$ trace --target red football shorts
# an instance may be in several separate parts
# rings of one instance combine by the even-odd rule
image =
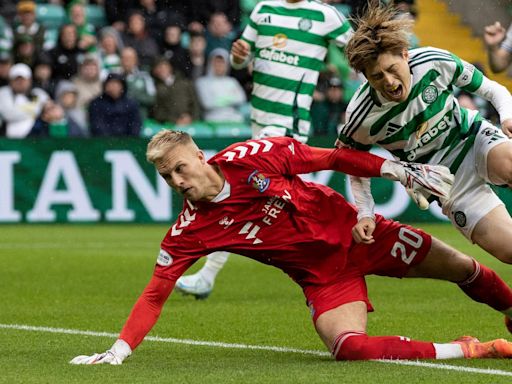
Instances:
[[[376,221],[377,225],[373,235],[375,242],[369,245],[352,243],[348,253],[347,263],[345,268],[339,270],[338,277],[331,283],[320,285],[308,285],[303,288],[314,322],[323,313],[344,304],[356,301],[366,302],[369,312],[374,310],[368,298],[365,276],[372,274],[400,278],[406,275],[409,269],[423,261],[430,249],[432,240],[430,235],[418,229],[389,220],[385,219],[381,216],[377,216]]]

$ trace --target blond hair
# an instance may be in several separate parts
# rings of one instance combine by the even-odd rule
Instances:
[[[370,0],[366,11],[364,15],[354,20],[357,26],[355,33],[348,43],[345,52],[350,65],[354,70],[364,73],[365,68],[370,64],[376,61],[379,55],[385,52],[400,55],[409,45],[409,38],[412,31],[413,21],[399,17],[399,11],[390,4],[383,6],[379,5],[379,1]]]
[[[177,145],[190,145],[199,150],[192,138],[188,133],[180,131],[166,130],[162,130],[153,136],[148,144],[146,154],[146,158],[148,162],[154,163],[160,160]]]

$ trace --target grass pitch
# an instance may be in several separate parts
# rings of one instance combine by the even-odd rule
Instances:
[[[379,362],[334,362],[328,356],[238,348],[145,341],[122,366],[71,366],[67,362],[76,355],[102,352],[112,345],[113,337],[31,331],[4,327],[22,325],[118,333],[138,296],[150,278],[159,247],[167,227],[154,225],[116,225],[32,226],[0,226],[0,383],[170,383],[334,383],[511,383],[512,368],[510,360],[468,360],[427,361],[436,365],[405,366]],[[220,274],[212,297],[202,302],[173,293],[150,336],[213,342],[232,343],[326,351],[313,329],[300,288],[279,270],[234,255]],[[471,302],[456,286],[443,282],[424,280],[403,280],[370,276],[368,282],[370,297],[377,311],[369,315],[368,333],[372,335],[402,335],[417,339],[446,342],[466,333],[486,339],[510,337],[503,324],[503,316],[480,304]],[[497,261],[466,241],[449,225],[424,226],[426,230],[498,271],[507,282],[512,283],[512,267]],[[472,369],[495,370],[484,373]],[[447,369],[437,369],[443,363]]]

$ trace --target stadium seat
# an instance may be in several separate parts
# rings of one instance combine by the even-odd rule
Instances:
[[[252,131],[250,127],[246,124],[242,123],[226,123],[222,124],[215,124],[215,133],[216,137],[223,138],[240,138],[247,139],[252,136]]]
[[[186,132],[194,138],[211,138],[215,137],[215,132],[213,127],[209,125],[202,122],[196,122],[186,126],[179,126],[179,130]]]
[[[103,7],[96,5],[87,5],[86,11],[87,17],[87,21],[93,25],[98,29],[99,29],[107,25],[107,21],[104,9]]]
[[[36,8],[36,17],[37,21],[45,27],[49,29],[59,29],[66,19],[66,15],[63,7],[59,5],[53,4],[38,4]]]

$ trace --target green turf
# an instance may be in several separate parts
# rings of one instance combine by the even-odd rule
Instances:
[[[149,279],[166,227],[153,225],[102,226],[98,225],[68,226],[0,226],[0,324],[18,324],[116,333],[120,330],[134,302]],[[398,366],[376,362],[334,362],[328,357],[145,341],[122,366],[72,366],[67,363],[74,355],[105,351],[113,342],[112,338],[0,329],[0,383],[165,383],[336,383],[510,383],[512,378],[421,367]],[[302,349],[325,350],[313,329],[300,289],[280,271],[234,255],[219,277],[215,291],[208,300],[200,301],[178,295],[172,295],[151,335],[160,337],[288,347]],[[368,332],[373,335],[398,334],[420,339],[444,342],[464,334],[472,334],[482,339],[508,337],[501,315],[466,298],[457,287],[447,283],[425,280],[404,280],[370,277],[368,281],[370,297],[376,309],[369,317]],[[507,282],[512,282],[512,268],[495,260],[467,242],[448,224],[424,227],[430,232],[497,270]],[[445,364],[512,371],[509,360],[451,360]]]

